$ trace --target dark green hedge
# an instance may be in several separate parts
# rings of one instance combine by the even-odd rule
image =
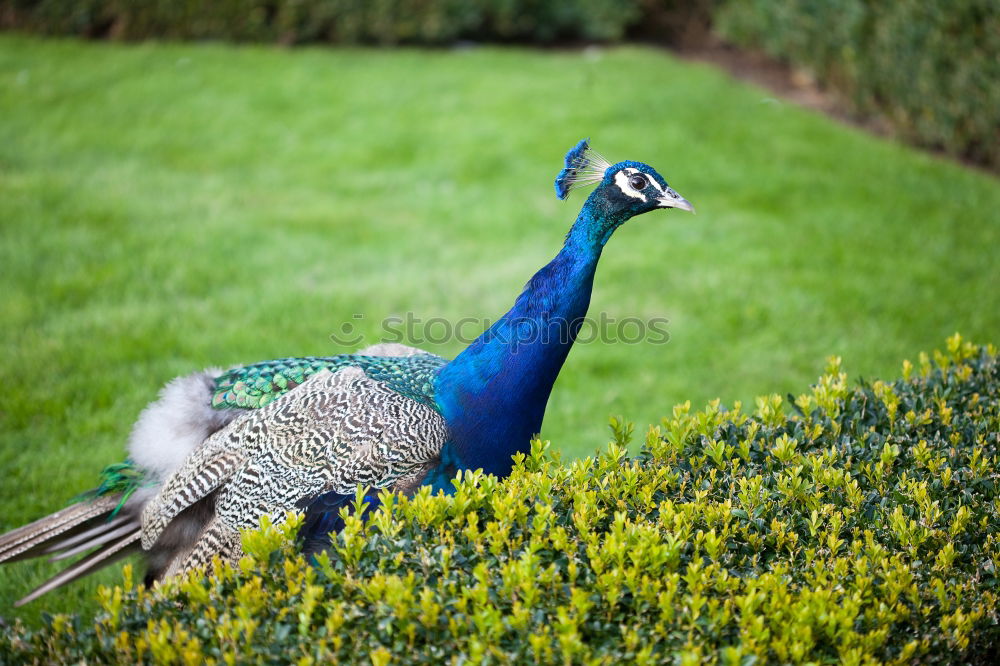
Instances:
[[[326,42],[346,44],[452,44],[463,40],[541,43],[576,41],[616,41],[628,37],[680,44],[702,43],[713,25],[726,39],[744,46],[760,48],[772,55],[812,71],[821,83],[842,92],[860,114],[882,117],[901,137],[996,169],[1000,168],[1000,3],[995,0],[691,0],[51,0],[0,0],[0,27],[47,34],[124,39],[213,39],[293,43]]]
[[[954,337],[945,352],[904,364],[903,380],[849,386],[836,358],[816,385],[799,398],[763,397],[751,413],[713,403],[698,413],[683,405],[646,433],[641,453],[630,460],[625,451],[633,428],[614,419],[615,441],[604,455],[563,465],[538,442],[506,481],[469,473],[452,497],[419,495],[386,503],[365,522],[349,515],[329,554],[310,566],[288,544],[294,529],[271,527],[244,535],[247,558],[208,581],[195,576],[150,590],[125,585],[101,591],[103,610],[94,623],[59,615],[40,631],[16,627],[0,639],[0,661],[117,663],[362,661],[375,664],[502,663],[752,663],[756,660],[837,664],[990,662],[998,656],[997,569],[1000,564],[1000,493],[997,470],[1000,432],[1000,366],[995,348],[978,348]]]
[[[8,10],[0,14],[7,26],[50,34],[66,34],[132,39],[159,38],[190,39],[222,39],[244,41],[318,42],[395,44],[400,43],[442,44],[464,39],[499,41],[510,40],[544,42],[569,39],[614,40],[622,38],[627,27],[638,19],[642,0],[484,0],[476,2],[461,0],[130,0],[10,0]]]
[[[820,82],[842,92],[862,113],[876,113],[885,118],[901,136],[919,144],[943,150],[995,168],[1000,167],[1000,4],[995,0],[894,0],[887,2],[863,0],[729,0],[716,14],[716,27],[727,39],[745,46],[759,47],[772,55],[812,71]]]
[[[327,42],[350,44],[449,44],[463,40],[498,42],[615,41],[630,36],[677,43],[706,36],[715,0],[175,0],[0,0],[0,27],[49,34],[136,40],[154,38],[183,39],[214,39],[292,43]]]

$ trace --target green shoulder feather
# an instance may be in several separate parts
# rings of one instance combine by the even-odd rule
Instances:
[[[433,379],[448,360],[430,353],[404,357],[369,356],[345,354],[336,356],[288,358],[263,362],[232,369],[217,378],[211,406],[219,409],[230,408],[256,409],[266,405],[302,383],[311,376],[324,369],[333,372],[349,367],[358,367],[370,378],[383,382],[399,393],[434,408]]]

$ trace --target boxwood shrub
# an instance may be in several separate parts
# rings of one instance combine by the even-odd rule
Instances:
[[[875,114],[884,118],[897,134],[909,140],[1000,169],[1000,4],[994,0],[895,0],[887,3],[868,0],[728,0],[716,11],[716,26],[727,39],[745,46],[757,47],[813,73],[822,84],[839,91],[863,114]]]
[[[308,563],[294,551],[295,515],[243,535],[248,555],[235,567],[217,566],[217,576],[193,575],[150,589],[134,586],[130,570],[121,586],[100,591],[101,610],[93,622],[60,614],[39,630],[16,626],[0,639],[0,657],[12,662],[298,663],[337,661],[383,664],[494,663],[693,663],[750,664],[756,661],[833,664],[990,662],[998,656],[998,624],[1000,375],[996,348],[967,344],[955,335],[945,350],[903,365],[902,379],[850,385],[836,358],[811,389],[797,397],[765,396],[750,410],[713,402],[699,412],[684,403],[642,435],[639,454],[629,457],[633,426],[613,418],[614,443],[596,457],[564,462],[539,441],[506,480],[468,472],[450,497],[422,491],[411,498],[386,499],[376,511],[344,513],[345,526],[327,553]]]

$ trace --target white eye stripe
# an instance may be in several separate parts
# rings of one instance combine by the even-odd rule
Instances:
[[[647,198],[643,193],[633,188],[629,183],[630,175],[638,172],[634,169],[626,168],[615,174],[615,184],[625,195],[646,202]]]
[[[645,174],[643,174],[646,178],[647,182],[653,185],[656,190],[661,194],[664,194],[664,189],[657,180],[649,176],[645,176]],[[629,176],[637,174],[642,174],[642,172],[636,169],[630,167],[622,170]]]

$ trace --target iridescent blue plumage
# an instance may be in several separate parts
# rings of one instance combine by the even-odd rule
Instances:
[[[459,469],[477,469],[503,476],[510,472],[512,454],[528,451],[531,437],[539,433],[552,386],[573,344],[589,306],[595,271],[604,247],[613,232],[631,217],[658,208],[673,207],[691,210],[690,204],[674,192],[656,171],[641,162],[623,162],[598,170],[594,165],[607,163],[582,140],[566,155],[565,166],[556,179],[556,195],[563,199],[570,188],[586,179],[599,181],[598,187],[589,196],[556,257],[532,277],[510,311],[438,373],[435,383],[435,400],[448,425]]]

